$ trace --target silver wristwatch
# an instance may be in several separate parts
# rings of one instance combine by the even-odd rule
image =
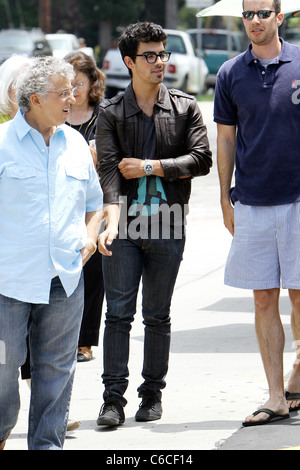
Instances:
[[[145,160],[144,169],[145,174],[148,176],[152,175],[154,168],[151,162],[149,161],[151,160]]]

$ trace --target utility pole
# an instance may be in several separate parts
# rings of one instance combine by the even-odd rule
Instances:
[[[178,0],[165,0],[165,27],[171,29],[177,29],[178,23]]]
[[[24,19],[22,7],[21,8],[20,0],[16,0],[16,8],[18,13],[19,19],[19,24],[20,28],[25,28],[25,24]]]
[[[4,4],[6,12],[7,20],[9,29],[14,27],[12,19],[11,11],[10,6],[8,0],[4,0]]]
[[[51,31],[51,0],[39,0],[39,26],[41,30],[45,33],[50,33]]]

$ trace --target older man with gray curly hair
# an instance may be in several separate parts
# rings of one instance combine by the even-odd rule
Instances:
[[[53,87],[53,80],[59,76],[67,80],[73,80],[75,74],[73,68],[69,63],[53,57],[43,57],[34,61],[34,67],[27,69],[26,73],[20,75],[17,80],[17,99],[20,109],[25,113],[29,112],[30,108],[30,96],[36,93],[40,95],[41,97],[46,98],[49,92]],[[70,94],[68,96],[72,95],[72,90],[69,88]]]
[[[102,193],[89,148],[81,134],[64,124],[74,101],[71,81],[73,77],[72,66],[53,57],[35,59],[32,67],[26,69],[17,80],[17,100],[20,109],[13,120],[0,126],[0,253],[1,265],[0,290],[0,449],[4,448],[6,440],[16,423],[19,409],[18,369],[25,362],[27,349],[26,341],[28,336],[31,358],[31,401],[29,415],[28,446],[30,450],[57,450],[63,448],[76,359],[77,345],[83,309],[83,290],[82,267],[95,251],[102,206]]]

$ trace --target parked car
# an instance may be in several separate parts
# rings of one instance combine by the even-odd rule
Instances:
[[[67,33],[55,33],[53,34],[47,34],[46,38],[49,42],[52,48],[54,56],[61,58],[65,57],[68,53],[79,50],[79,49],[86,54],[95,59],[94,52],[92,47],[82,47],[80,40],[76,35]]]
[[[287,28],[285,31],[283,36],[285,40],[291,43],[296,45],[300,45],[300,32],[299,28]]]
[[[165,32],[168,34],[166,50],[172,52],[170,60],[167,65],[165,77],[165,83],[168,88],[177,88],[192,94],[202,94],[206,89],[208,73],[208,69],[202,57],[198,56],[192,37],[186,32],[166,29]]]
[[[203,93],[206,87],[206,79],[208,75],[208,69],[203,59],[197,56],[195,46],[191,37],[188,33],[175,30],[165,30],[168,35],[166,50],[172,52],[169,62],[167,64],[164,82],[168,88],[176,88],[192,94],[199,94]],[[106,83],[107,89],[106,96],[110,97],[125,89],[128,85],[130,81],[128,70],[123,61],[119,49],[109,49],[106,54],[103,61],[103,69],[106,76]]]
[[[30,31],[17,29],[0,30],[0,63],[3,63],[6,59],[15,54],[20,54],[28,56],[41,56],[52,55],[52,50],[42,31],[38,29],[34,29]]]
[[[242,52],[242,45],[241,36],[239,32],[221,29],[189,29],[188,31],[191,35],[196,45],[197,49],[202,55],[205,61],[209,71],[209,74],[207,80],[208,86],[215,86],[217,73],[222,64],[229,59],[234,57]]]
[[[53,55],[60,58],[64,57],[69,53],[80,49],[80,43],[78,38],[74,34],[60,33],[56,33],[52,34],[46,34],[46,38],[50,44],[53,52]]]
[[[106,90],[105,94],[107,98],[110,98],[122,91],[126,89],[130,82],[130,78],[128,70],[124,62],[123,62],[121,54],[118,48],[113,49],[109,49],[106,53],[103,60],[103,70],[106,76]]]

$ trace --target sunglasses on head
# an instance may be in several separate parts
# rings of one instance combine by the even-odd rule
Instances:
[[[272,15],[270,14],[276,11],[268,10],[261,10],[257,11],[244,11],[242,14],[245,20],[252,20],[256,14],[260,19],[266,19],[270,17]]]

